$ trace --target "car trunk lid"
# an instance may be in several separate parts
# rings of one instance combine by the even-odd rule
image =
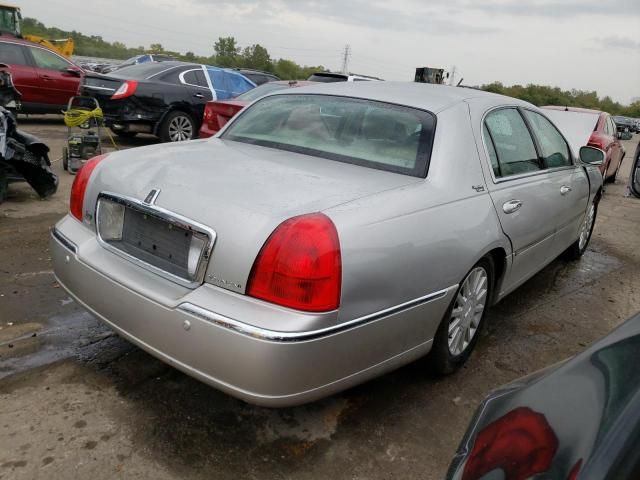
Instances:
[[[115,154],[106,160],[95,170],[85,198],[85,211],[94,211],[99,192],[109,192],[141,201],[148,197],[152,190],[160,190],[154,205],[213,229],[217,236],[205,279],[210,282],[243,293],[254,260],[267,238],[282,221],[295,216],[320,211],[376,193],[418,182],[422,179],[294,153],[218,139],[208,141],[196,141],[180,145],[158,145]]]

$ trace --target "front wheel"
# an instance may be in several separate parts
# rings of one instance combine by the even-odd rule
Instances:
[[[162,123],[159,133],[160,139],[164,142],[173,142],[186,141],[195,138],[195,122],[189,114],[181,111],[173,111],[168,114]]]
[[[441,375],[452,373],[462,366],[467,360],[476,344],[481,330],[492,293],[494,278],[494,265],[491,257],[485,257],[474,266],[464,278],[436,333],[433,346],[428,358],[430,366],[434,373]]]
[[[567,249],[566,254],[567,258],[571,260],[575,260],[580,258],[583,255],[587,248],[594,229],[599,199],[597,196],[589,207],[586,213],[580,229],[580,233],[578,239]]]

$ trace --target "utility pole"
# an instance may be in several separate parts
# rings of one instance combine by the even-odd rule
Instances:
[[[449,85],[452,86],[454,85],[454,80],[456,73],[456,66],[454,65],[451,72],[450,77]]]
[[[349,72],[348,66],[349,62],[349,58],[351,55],[351,48],[349,44],[345,45],[345,46],[343,54],[342,71],[343,74],[348,74]]]

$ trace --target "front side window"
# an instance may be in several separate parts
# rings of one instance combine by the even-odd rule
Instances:
[[[528,110],[523,111],[539,144],[541,157],[545,168],[554,168],[572,165],[572,163],[569,146],[555,126],[547,119],[538,113]]]
[[[513,108],[504,108],[490,113],[485,120],[485,126],[493,143],[498,162],[500,177],[504,177],[538,171],[542,169],[532,138],[524,121],[517,109]]]
[[[45,69],[61,71],[70,66],[69,63],[64,60],[60,57],[46,50],[38,48],[30,48],[33,57],[37,67]]]
[[[324,95],[291,94],[266,97],[255,103],[234,121],[221,137],[224,139],[249,143],[382,170],[420,177],[426,176],[435,127],[435,117],[430,113],[408,107],[393,105],[381,102]]]

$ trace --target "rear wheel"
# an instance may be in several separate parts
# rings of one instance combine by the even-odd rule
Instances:
[[[160,128],[160,137],[163,142],[173,142],[186,141],[195,138],[195,122],[189,114],[181,111],[173,111],[168,114],[164,120]]]
[[[436,333],[433,346],[429,356],[429,363],[434,373],[442,375],[452,373],[462,366],[470,355],[478,340],[492,293],[494,278],[494,265],[491,257],[483,257],[470,271],[463,280]]]
[[[594,229],[597,212],[599,197],[596,197],[588,208],[580,230],[580,234],[577,240],[567,249],[566,254],[567,258],[571,260],[575,260],[580,258],[583,255],[587,248]]]
[[[69,158],[68,147],[63,147],[62,158],[63,169],[68,172],[69,166]]]

